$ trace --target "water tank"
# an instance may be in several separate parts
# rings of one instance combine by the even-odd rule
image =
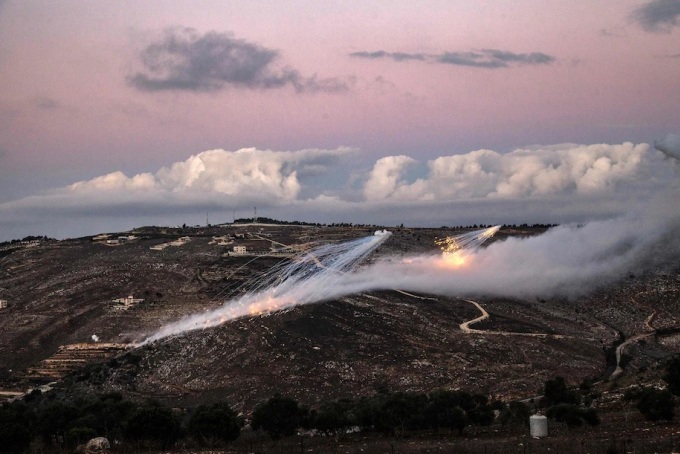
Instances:
[[[529,417],[530,421],[530,435],[533,437],[547,437],[548,435],[547,417],[542,415],[533,415]]]

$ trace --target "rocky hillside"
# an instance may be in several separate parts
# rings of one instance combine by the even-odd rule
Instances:
[[[464,300],[451,297],[415,295],[393,291],[360,294],[264,316],[241,319],[213,328],[168,338],[141,348],[119,348],[180,317],[218,307],[279,261],[289,259],[281,252],[282,245],[308,246],[313,243],[343,240],[371,234],[371,228],[245,225],[236,227],[177,229],[148,228],[106,238],[42,242],[36,246],[5,249],[0,257],[0,297],[8,306],[0,310],[0,389],[15,391],[27,388],[36,380],[35,371],[54,366],[71,392],[118,390],[132,397],[150,397],[192,405],[219,397],[246,411],[275,392],[283,392],[309,404],[331,398],[370,394],[380,387],[427,392],[442,388],[459,388],[505,398],[534,396],[546,380],[560,374],[572,383],[608,377],[615,369],[615,347],[626,339],[646,334],[623,350],[627,374],[652,369],[657,362],[679,351],[680,270],[659,270],[636,276],[577,301]],[[452,233],[436,229],[397,229],[376,254],[399,254],[434,250],[434,238]],[[113,344],[106,355],[91,357],[69,344]],[[460,325],[481,316],[480,308],[490,315],[462,330]],[[503,232],[498,236],[537,234],[527,230]],[[246,246],[247,255],[233,254],[234,246]],[[68,356],[71,349],[81,356]]]

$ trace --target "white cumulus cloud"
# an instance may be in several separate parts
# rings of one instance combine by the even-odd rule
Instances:
[[[584,196],[599,194],[614,190],[623,182],[638,179],[641,171],[648,171],[644,159],[649,153],[649,145],[625,143],[614,145],[603,144],[587,145],[575,145],[571,144],[519,149],[503,154],[490,150],[478,150],[465,154],[439,157],[428,162],[428,176],[409,183],[402,178],[405,166],[415,161],[405,156],[384,157],[376,163],[364,187],[364,192],[367,200],[393,200],[410,201],[453,200],[487,198],[518,199],[570,195]]]
[[[379,159],[375,164],[364,186],[364,194],[367,200],[379,200],[388,198],[394,195],[395,191],[404,184],[401,180],[408,166],[416,162],[414,159],[403,155],[398,156],[390,156]]]
[[[206,151],[190,157],[186,160],[161,169],[154,174],[143,173],[128,177],[121,172],[115,172],[70,185],[65,191],[76,194],[105,193],[135,193],[146,194],[150,192],[174,194],[221,194],[232,196],[256,197],[268,201],[291,201],[296,199],[301,189],[299,174],[323,172],[337,158],[351,151],[347,148],[339,148],[335,150],[325,150],[313,149],[281,152],[251,148],[247,148],[232,152],[219,149]]]

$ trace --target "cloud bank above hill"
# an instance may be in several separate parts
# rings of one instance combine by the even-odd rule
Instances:
[[[364,193],[367,200],[425,201],[478,198],[526,198],[565,195],[576,196],[586,196],[614,190],[623,182],[638,180],[650,169],[643,159],[649,154],[649,145],[625,143],[618,145],[564,145],[519,149],[503,154],[490,150],[478,150],[466,154],[440,157],[427,163],[429,170],[428,176],[410,183],[402,179],[407,168],[416,161],[404,156],[381,158],[374,167],[364,188]]]
[[[340,157],[353,151],[349,148],[340,148],[333,150],[310,149],[306,150],[278,152],[248,148],[232,152],[219,149],[206,151],[190,157],[186,160],[161,169],[154,174],[143,173],[128,177],[119,171],[85,181],[75,183],[60,191],[63,194],[81,195],[100,194],[114,197],[126,194],[133,194],[142,198],[151,193],[182,196],[201,196],[207,194],[212,194],[243,198],[252,202],[261,202],[276,201],[280,203],[293,201],[298,197],[301,187],[300,178],[313,174],[326,172]]]
[[[616,144],[532,146],[504,153],[484,149],[457,155],[442,156],[424,163],[404,154],[378,158],[369,169],[357,168],[361,151],[349,148],[277,151],[249,148],[232,151],[217,149],[202,152],[151,173],[128,176],[119,170],[38,195],[0,205],[0,224],[4,235],[14,238],[30,234],[46,234],[61,237],[127,229],[147,224],[170,225],[203,223],[208,211],[216,222],[228,222],[236,209],[241,217],[249,217],[254,205],[262,215],[287,220],[304,220],[312,222],[346,222],[388,225],[436,226],[481,223],[552,222],[578,222],[620,215],[635,204],[643,204],[674,180],[673,171],[667,160],[675,151],[674,135],[656,142],[662,153],[645,144]]]

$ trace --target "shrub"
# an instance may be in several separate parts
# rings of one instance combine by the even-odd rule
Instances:
[[[189,420],[187,429],[190,436],[200,442],[204,442],[212,440],[218,440],[224,442],[232,441],[238,438],[240,433],[241,422],[236,412],[226,403],[216,403],[209,406],[199,406],[191,416]]]
[[[653,388],[644,388],[637,403],[637,408],[649,421],[658,421],[663,419],[669,421],[674,418],[674,408],[675,404],[671,392],[667,390],[660,390]]]
[[[251,426],[254,430],[263,430],[275,440],[283,436],[290,436],[295,434],[297,428],[300,427],[304,411],[295,400],[277,394],[259,406],[254,410]]]

